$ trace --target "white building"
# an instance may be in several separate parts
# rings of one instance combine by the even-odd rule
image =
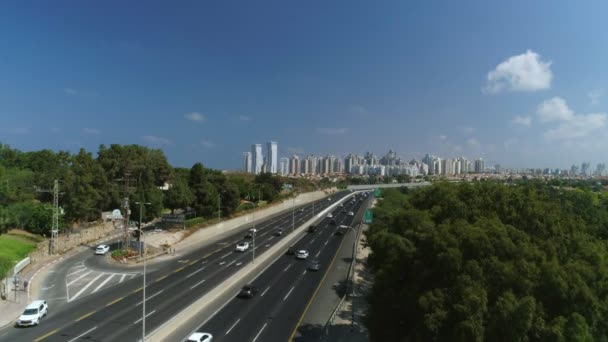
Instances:
[[[271,141],[267,143],[267,169],[269,173],[275,174],[277,173],[278,163],[278,143],[276,142]]]
[[[299,175],[300,173],[300,161],[298,156],[294,154],[290,160],[290,174],[295,175]]]
[[[252,173],[257,174],[261,173],[262,169],[263,161],[262,149],[262,145],[260,144],[253,144],[252,147]]]
[[[283,157],[281,159],[280,157],[279,168],[279,173],[283,176],[289,174],[289,158]]]
[[[243,155],[243,163],[244,163],[243,167],[243,171],[247,173],[252,173],[252,153],[250,152],[244,152]]]

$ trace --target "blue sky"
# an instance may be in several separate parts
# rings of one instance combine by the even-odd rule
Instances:
[[[81,146],[96,153],[99,144],[140,144],[163,149],[172,165],[189,167],[198,160],[211,167],[235,169],[241,167],[241,155],[252,144],[278,140],[280,156],[296,153],[335,154],[374,152],[380,156],[392,147],[402,158],[420,157],[426,152],[444,156],[480,157],[512,167],[565,167],[584,161],[599,162],[607,160],[608,54],[605,21],[608,3],[597,1],[225,1],[135,2],[113,1],[17,1],[0,5],[0,142],[25,151],[47,149],[77,151]]]

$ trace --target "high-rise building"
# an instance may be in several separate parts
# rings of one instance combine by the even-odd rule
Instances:
[[[243,167],[243,171],[247,173],[252,173],[252,153],[250,152],[244,152],[243,155],[243,163],[244,163]]]
[[[263,164],[262,145],[260,144],[253,144],[252,147],[252,164],[253,174],[257,174],[261,173]]]
[[[484,160],[481,158],[474,160],[474,169],[475,173],[483,173],[485,170],[484,164]]]
[[[271,141],[267,143],[267,168],[269,173],[275,174],[277,173],[278,161],[278,143],[276,142]]]
[[[588,162],[583,162],[581,165],[581,175],[584,176],[590,176],[589,172],[590,170],[590,163]]]
[[[290,160],[290,173],[293,175],[299,175],[300,173],[300,160],[298,156],[294,154]]]
[[[279,163],[279,173],[283,176],[289,174],[289,158],[283,157],[281,157]]]

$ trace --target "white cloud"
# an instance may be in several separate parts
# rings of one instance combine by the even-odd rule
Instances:
[[[321,134],[332,135],[338,135],[345,134],[348,130],[348,128],[330,128],[324,127],[326,128],[317,128],[317,132]]]
[[[146,135],[141,138],[150,144],[160,146],[169,146],[173,145],[173,142],[168,139],[163,137],[150,135]]]
[[[64,91],[65,94],[69,96],[72,96],[77,95],[78,91],[72,88],[65,88]]]
[[[253,119],[249,116],[241,115],[239,117],[238,115],[238,120],[246,122],[250,121]]]
[[[474,148],[480,147],[480,145],[479,141],[475,138],[471,138],[467,139],[467,144],[471,147],[476,147]]]
[[[587,95],[589,99],[591,105],[595,105],[599,104],[599,100],[600,98],[603,94],[603,90],[601,89],[596,89],[598,90],[593,90],[588,92]]]
[[[200,140],[200,145],[201,145],[206,148],[210,148],[215,146],[217,145],[213,142],[203,139]]]
[[[442,141],[446,141],[447,140],[447,136],[445,135],[439,135],[437,138]]]
[[[493,70],[488,73],[486,86],[481,90],[485,93],[494,94],[504,91],[524,91],[528,92],[546,89],[550,89],[553,76],[550,67],[552,61],[541,61],[540,55],[528,49],[526,53],[510,57],[501,63]]]
[[[565,100],[559,97],[555,97],[541,103],[536,110],[541,122],[548,123],[556,123],[558,127],[550,128],[544,132],[545,139],[549,141],[555,141],[560,140],[564,141],[568,140],[584,138],[590,138],[592,133],[605,127],[607,119],[606,113],[576,114],[573,110],[569,108]]]
[[[83,128],[83,133],[91,135],[99,135],[101,133],[100,130],[99,130],[95,128]]]
[[[463,133],[467,134],[471,134],[475,131],[474,127],[468,126],[460,126],[459,128]]]
[[[539,105],[537,109],[537,113],[541,121],[544,122],[571,120],[574,116],[574,112],[569,108],[565,100],[559,97],[554,97],[550,99],[545,101],[544,101]]]
[[[532,122],[532,118],[529,116],[516,116],[512,121],[511,119],[511,124],[520,126],[529,127],[530,127]]]
[[[185,118],[191,121],[197,122],[201,123],[206,121],[206,119],[207,119],[205,115],[197,112],[192,112],[184,115]]]

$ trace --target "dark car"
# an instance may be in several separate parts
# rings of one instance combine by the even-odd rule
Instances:
[[[274,235],[276,236],[280,236],[282,235],[284,231],[283,228],[277,228],[279,229],[275,230]]]
[[[317,228],[315,225],[310,225],[308,229],[308,232],[311,233],[315,232]]]
[[[296,247],[294,246],[290,246],[287,251],[286,254],[289,255],[295,255],[296,251]]]
[[[336,220],[335,219],[331,219],[329,223],[331,225],[336,225]]]
[[[313,260],[309,265],[308,270],[311,271],[315,271],[315,272],[319,270],[320,268],[320,264],[318,260]]]
[[[258,291],[257,287],[256,287],[252,285],[245,285],[241,290],[238,295],[238,297],[243,298],[252,298]]]

